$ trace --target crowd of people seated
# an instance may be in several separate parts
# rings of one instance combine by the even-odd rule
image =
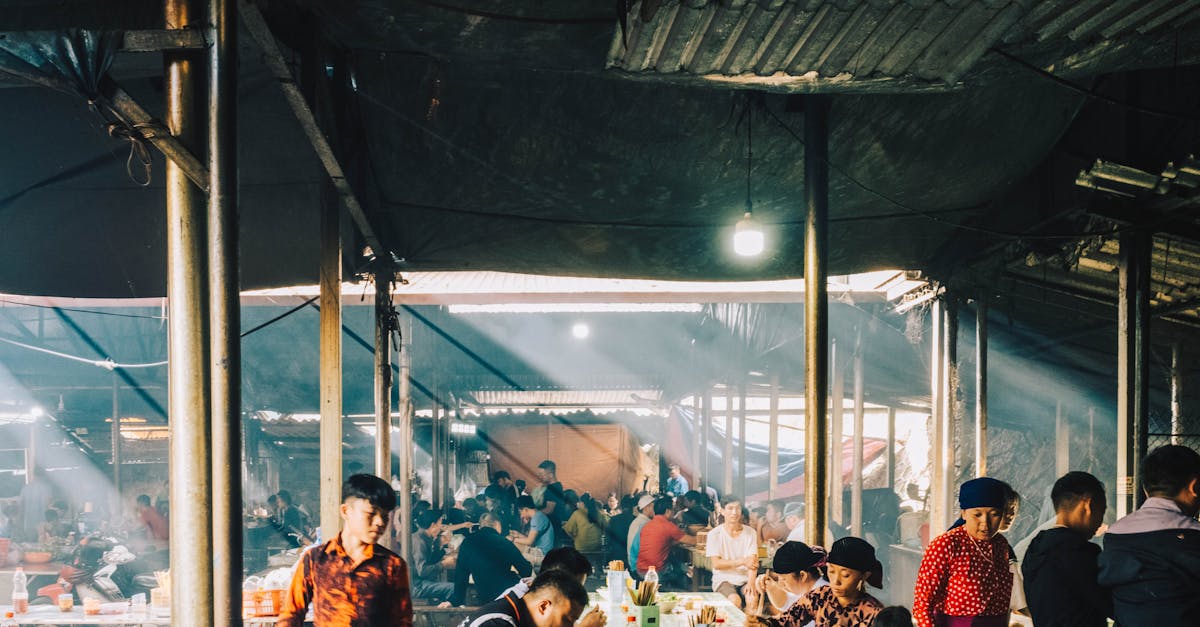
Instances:
[[[958,491],[959,519],[925,547],[909,606],[886,607],[869,590],[883,587],[885,568],[872,541],[844,534],[825,548],[804,543],[801,505],[772,501],[754,509],[732,494],[718,500],[677,480],[665,484],[681,493],[605,494],[604,501],[563,488],[550,459],[538,465],[538,484],[530,494],[500,470],[473,505],[454,509],[462,522],[448,523],[443,512],[415,503],[411,560],[405,573],[405,600],[424,599],[444,605],[481,605],[460,627],[495,627],[514,624],[603,625],[607,619],[597,607],[586,613],[587,598],[583,588],[598,559],[621,559],[635,580],[654,572],[665,590],[690,587],[698,563],[711,574],[711,589],[745,611],[750,625],[838,627],[862,626],[1007,627],[1014,609],[1029,616],[1034,625],[1104,627],[1113,619],[1122,627],[1159,627],[1197,624],[1200,606],[1200,453],[1174,444],[1153,450],[1142,462],[1140,473],[1144,504],[1108,527],[1101,545],[1093,542],[1107,511],[1106,487],[1094,475],[1073,470],[1056,480],[1051,493],[1056,519],[1033,537],[1020,559],[1004,535],[1019,511],[1020,497],[1006,482],[984,476],[964,482]],[[377,478],[356,474],[342,509],[348,525],[363,498],[369,502],[362,511],[387,521],[395,502],[353,483]],[[315,580],[297,583],[296,603],[312,601]],[[447,535],[464,534],[457,558],[446,550]],[[321,553],[332,555],[344,550],[345,530]],[[771,569],[760,568],[761,549],[772,548]],[[383,532],[369,525],[357,543]],[[315,556],[309,568],[325,568]]]

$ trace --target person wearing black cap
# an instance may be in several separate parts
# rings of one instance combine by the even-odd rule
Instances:
[[[785,612],[798,600],[813,590],[829,584],[821,570],[826,564],[827,553],[820,547],[810,547],[803,542],[789,541],[780,546],[773,557],[772,572],[760,575],[755,582],[755,587],[758,592],[765,595],[770,604],[780,612]]]
[[[959,493],[959,503],[964,524],[947,531],[930,542],[921,561],[914,590],[913,613],[919,627],[1007,627],[1013,583],[1013,576],[1009,562],[1010,547],[1004,537],[998,533],[1006,511],[1006,484],[993,478],[982,477],[963,483]]]
[[[766,621],[750,621],[749,625],[765,623],[781,627],[799,627],[811,623],[817,627],[855,627],[871,624],[875,617],[883,608],[883,604],[865,591],[865,584],[878,588],[882,586],[882,564],[876,559],[874,547],[864,540],[856,537],[845,537],[834,542],[827,557],[829,585],[814,590],[794,603],[789,610]]]

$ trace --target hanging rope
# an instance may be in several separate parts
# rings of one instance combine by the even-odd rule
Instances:
[[[87,364],[111,371],[118,369],[133,369],[165,366],[168,362],[164,360],[159,362],[134,364],[124,364],[116,362],[109,357],[102,360],[90,359],[62,353],[48,349],[19,342],[5,338],[0,338],[0,342],[65,359]]]
[[[155,124],[141,124],[129,125],[122,122],[110,122],[105,126],[109,136],[129,142],[129,153],[126,163],[127,173],[131,181],[143,187],[148,187],[152,181],[151,172],[152,161],[148,138],[154,136],[157,129]],[[142,177],[134,175],[134,166],[135,158],[142,170]]]

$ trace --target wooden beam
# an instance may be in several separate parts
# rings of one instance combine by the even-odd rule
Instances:
[[[99,83],[100,92],[108,104],[130,128],[157,149],[169,160],[178,166],[191,182],[204,192],[208,192],[210,183],[208,169],[189,149],[176,139],[175,135],[136,101],[110,77],[106,76]]]
[[[341,521],[339,509],[341,502],[343,432],[342,411],[342,371],[340,286],[342,270],[342,246],[340,230],[340,213],[331,193],[327,190],[323,204],[321,217],[320,300],[320,364],[319,369],[320,389],[320,519],[322,538],[331,539],[338,535]]]
[[[202,49],[208,46],[201,31],[197,29],[144,29],[142,30],[130,30],[124,31],[120,52],[162,52],[172,50]]]
[[[385,247],[367,217],[365,211],[355,195],[328,139],[318,124],[270,30],[257,6],[250,2],[237,2],[244,25],[263,53],[263,59],[268,69],[280,86],[288,103],[320,160],[336,191],[341,204],[345,207],[363,237],[378,259],[390,261],[391,249]]]

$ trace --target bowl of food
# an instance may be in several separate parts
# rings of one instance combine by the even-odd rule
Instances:
[[[679,598],[677,594],[667,592],[669,593],[659,593],[657,596],[656,602],[660,609],[661,613],[671,613],[679,603]]]
[[[23,557],[23,561],[28,564],[44,564],[49,562],[52,560],[53,554],[47,551],[26,551]]]

